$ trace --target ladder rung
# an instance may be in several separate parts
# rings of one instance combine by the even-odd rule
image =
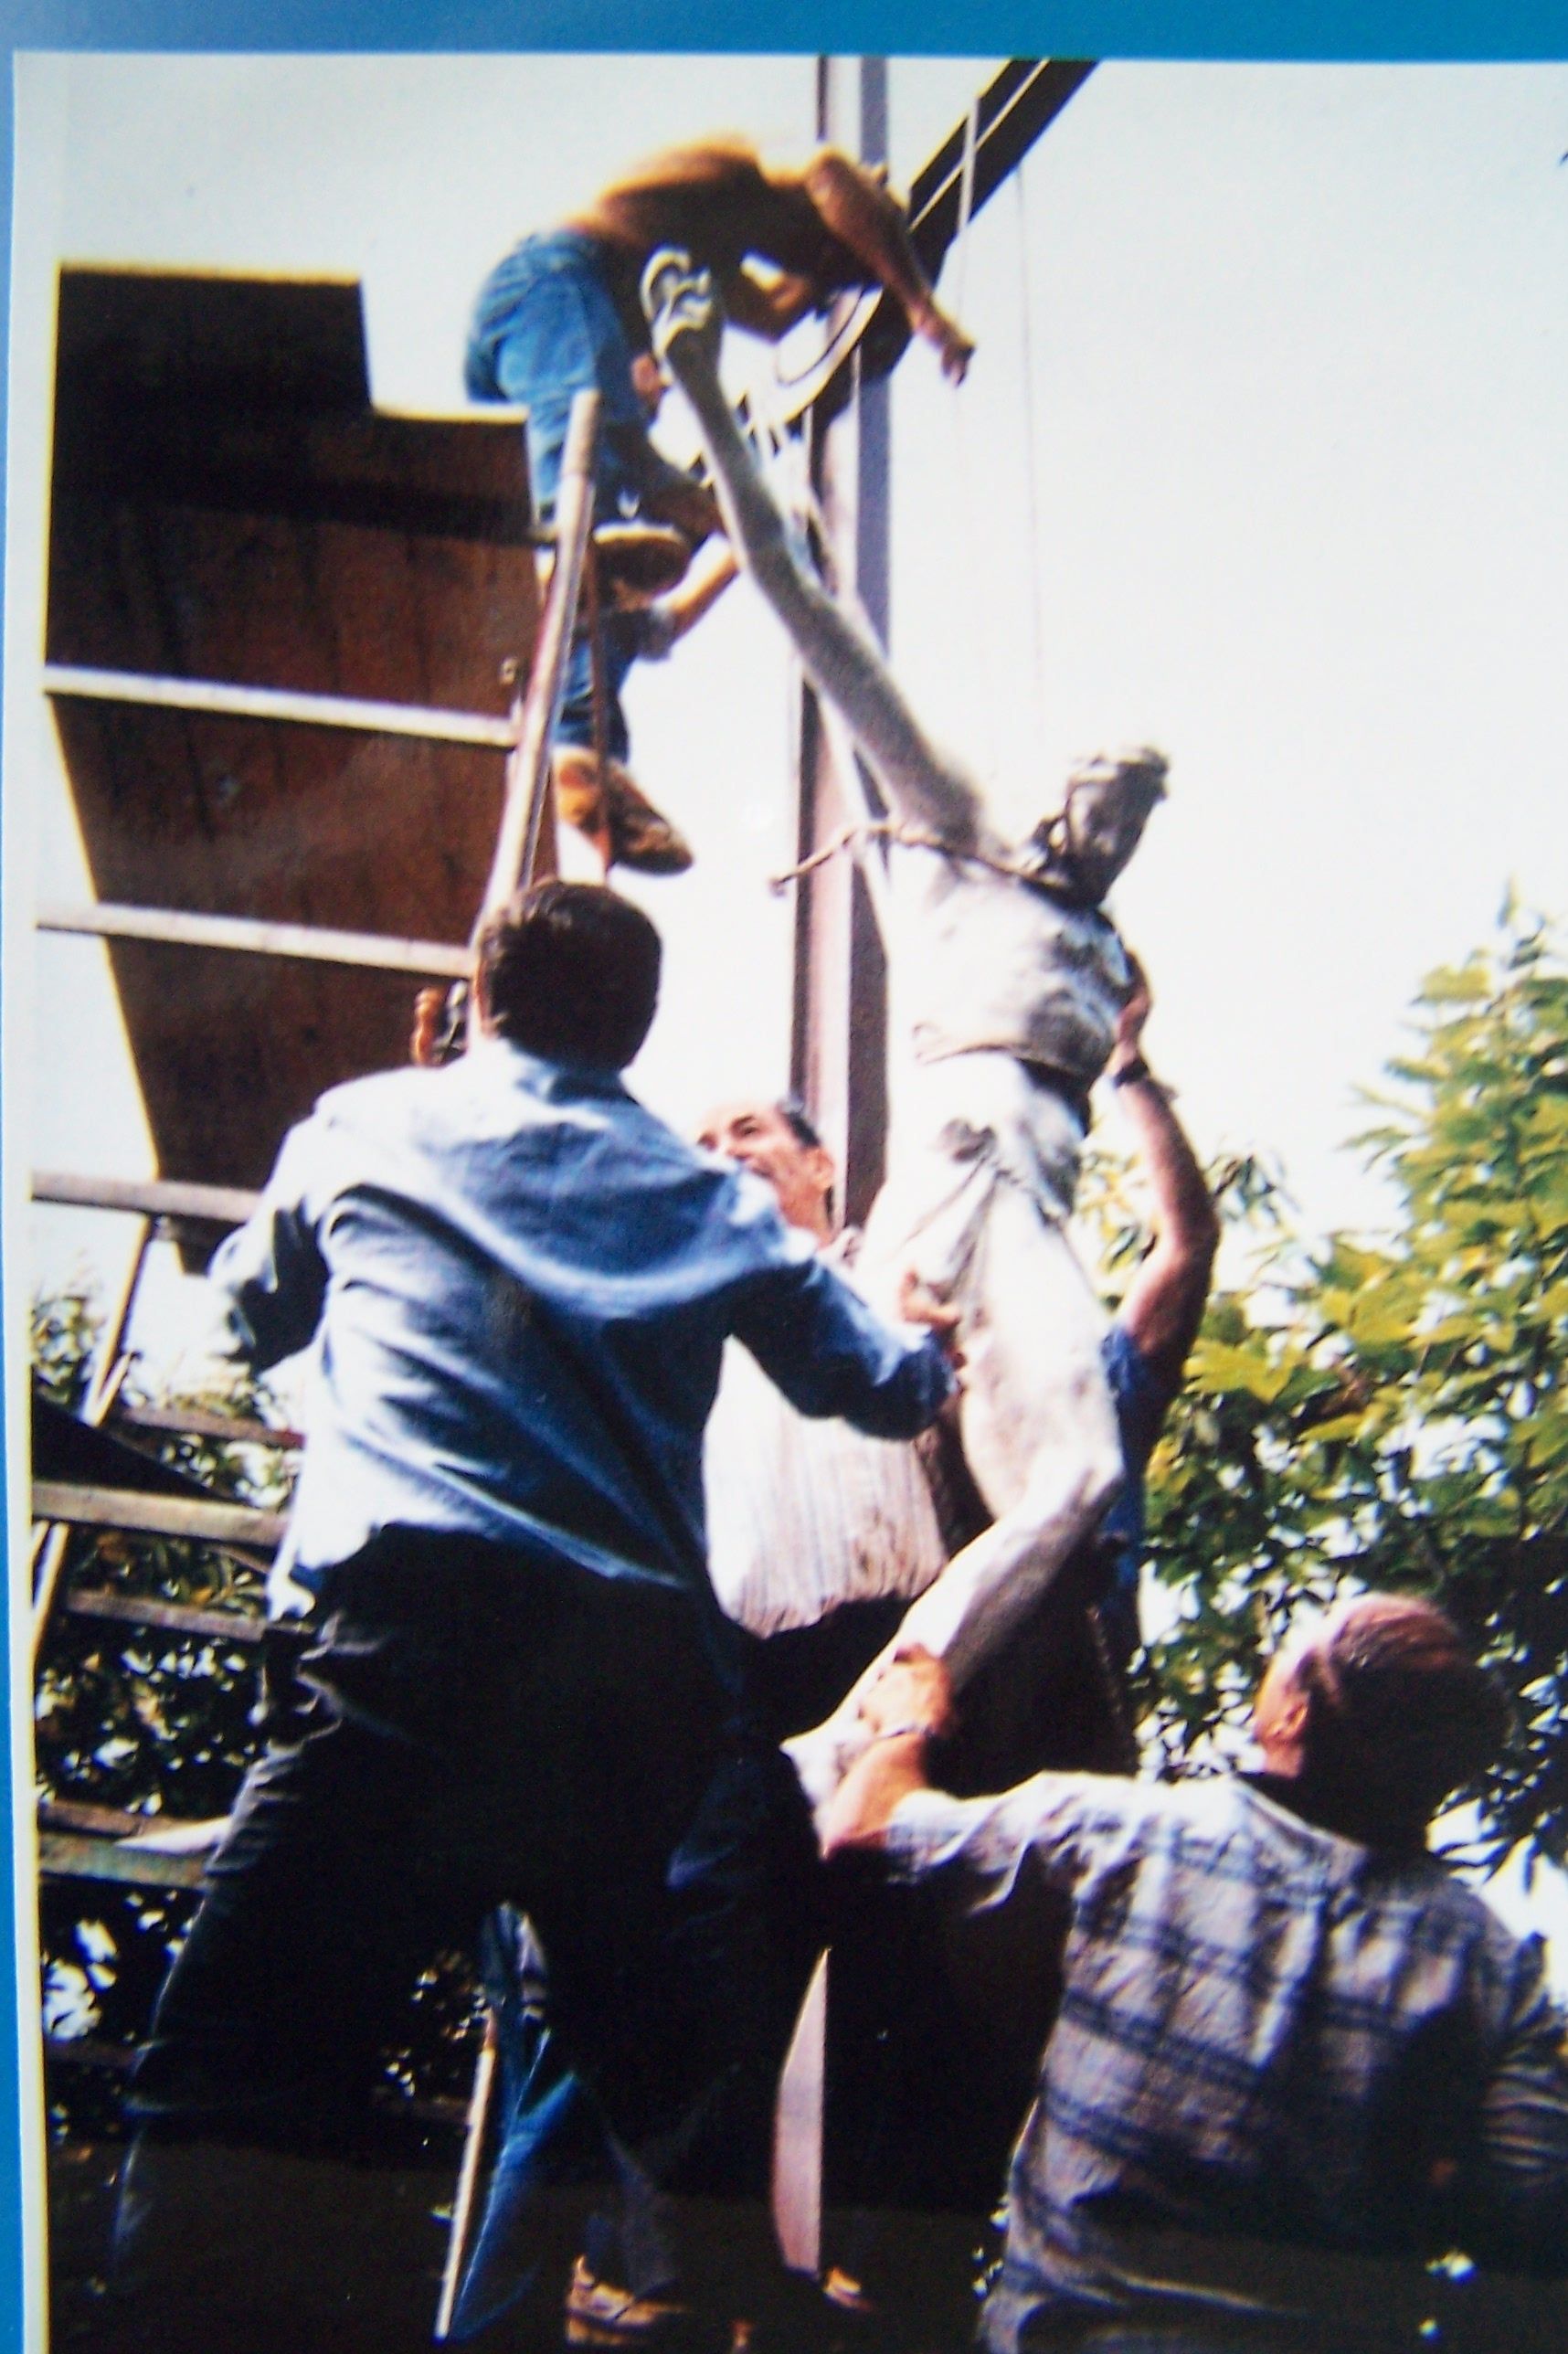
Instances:
[[[195,1408],[170,1408],[117,1405],[107,1424],[111,1430],[129,1429],[179,1436],[209,1437],[228,1443],[264,1446],[282,1451],[297,1450],[304,1445],[303,1434],[295,1429],[266,1424],[254,1418]]]
[[[146,941],[166,945],[253,954],[397,972],[434,979],[464,979],[472,962],[467,947],[290,923],[101,902],[80,907],[47,907],[37,911],[37,927],[43,931]]]
[[[63,1481],[35,1480],[32,1491],[32,1514],[37,1521],[113,1529],[220,1544],[237,1543],[268,1548],[282,1542],[288,1516],[238,1504]]]
[[[88,1833],[110,1837],[130,1837],[171,1827],[168,1819],[160,1814],[145,1814],[79,1801],[47,1797],[38,1803],[38,1822],[41,1829]]]
[[[119,1211],[229,1226],[242,1225],[256,1206],[260,1195],[246,1190],[166,1180],[129,1181],[42,1170],[34,1173],[30,1190],[35,1202]]]
[[[69,665],[47,664],[42,676],[45,691],[52,695],[207,715],[339,728],[507,751],[516,740],[514,724],[505,716],[461,712],[383,701]]]
[[[132,1884],[193,1888],[200,1884],[206,1867],[205,1855],[171,1853],[141,1847],[137,1842],[76,1835],[44,1830],[38,1836],[39,1872],[48,1877],[74,1877]]]
[[[206,1639],[228,1640],[252,1646],[263,1640],[268,1622],[261,1615],[219,1611],[124,1594],[112,1589],[76,1588],[68,1595],[65,1606],[70,1615],[114,1620]]]

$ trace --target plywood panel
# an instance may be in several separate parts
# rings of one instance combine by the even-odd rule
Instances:
[[[369,408],[358,288],[104,271],[62,273],[47,652],[54,662],[504,715],[510,696],[502,664],[531,657],[538,601],[522,432],[515,419],[383,416]],[[500,754],[325,728],[58,699],[56,716],[99,898],[461,942],[480,904],[500,812]],[[330,1083],[403,1058],[413,991],[406,979],[122,942],[111,958],[164,1174],[219,1183],[260,1183],[284,1128]]]

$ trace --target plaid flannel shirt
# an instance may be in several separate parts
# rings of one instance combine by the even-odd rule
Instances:
[[[982,2334],[994,2354],[1072,2341],[1097,2317],[1276,2313],[1266,2284],[1187,2256],[1232,2234],[1355,2253],[1431,2253],[1460,2243],[1478,2257],[1568,2271],[1568,2076],[1562,2017],[1546,1991],[1540,1940],[1520,1940],[1429,1855],[1373,1852],[1308,1823],[1239,1777],[1150,1787],[1092,1776],[1043,1775],[1000,1797],[964,1801],[924,1791],[902,1802],[886,1836],[899,1876],[939,1881],[964,1914],[1016,1915],[1022,1930],[1046,1891],[1070,1904],[1061,2009],[1011,2168],[1002,2271],[987,2301]]]

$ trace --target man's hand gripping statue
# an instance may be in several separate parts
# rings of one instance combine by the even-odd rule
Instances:
[[[1064,804],[1018,845],[995,832],[971,778],[928,740],[868,633],[839,608],[812,572],[743,441],[716,378],[722,318],[709,280],[674,251],[655,254],[642,280],[655,351],[693,404],[732,544],[787,630],[815,687],[838,708],[894,811],[890,856],[902,938],[890,943],[895,999],[912,1016],[913,1065],[897,1093],[890,1178],[872,1214],[863,1260],[888,1311],[921,1295],[949,1310],[964,1363],[962,1436],[969,1468],[994,1521],[911,1606],[897,1638],[821,1725],[788,1744],[821,1825],[843,1774],[874,1740],[885,1711],[870,1697],[895,1660],[919,1652],[938,1663],[959,1706],[976,1665],[1007,1639],[1100,1516],[1122,1476],[1116,1425],[1102,1363],[1100,1310],[1063,1230],[1073,1204],[1090,1087],[1107,1060],[1133,978],[1128,957],[1100,904],[1164,792],[1165,759],[1148,747],[1088,761],[1069,777]]]

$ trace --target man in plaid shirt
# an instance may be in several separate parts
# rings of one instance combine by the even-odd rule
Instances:
[[[947,1887],[966,1934],[1017,1944],[1020,1966],[1039,1970],[1053,1902],[1068,1906],[1062,2003],[1011,2168],[1002,2267],[983,2308],[982,2339],[992,2354],[1044,2354],[1044,2349],[1334,2349],[1415,2346],[1432,2335],[1430,2284],[1414,2264],[1404,2306],[1393,2269],[1357,2260],[1455,2248],[1510,2269],[1568,2273],[1568,2062],[1538,1939],[1519,1940],[1426,1850],[1424,1835],[1437,1805],[1483,1764],[1501,1729],[1500,1699],[1440,1611],[1421,1601],[1380,1596],[1353,1603],[1270,1665],[1255,1706],[1262,1773],[1166,1786],[1046,1773],[998,1797],[958,1801],[927,1787],[921,1759],[949,1708],[940,1663],[916,1654],[890,1670],[874,1697],[881,1735],[842,1784],[826,1829],[832,1847],[881,1847],[897,1874]]]

